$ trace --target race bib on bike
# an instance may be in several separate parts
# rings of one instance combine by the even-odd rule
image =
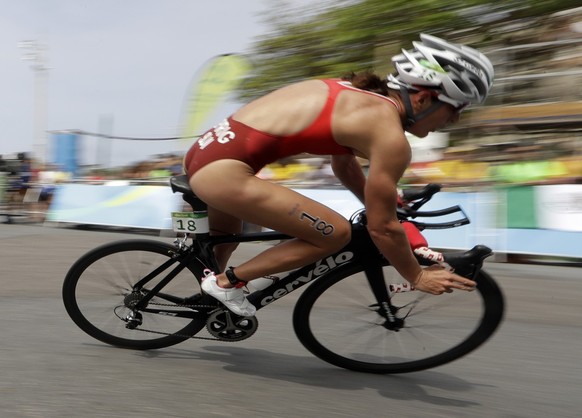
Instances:
[[[172,212],[172,224],[174,232],[201,234],[209,232],[208,213],[206,212]]]

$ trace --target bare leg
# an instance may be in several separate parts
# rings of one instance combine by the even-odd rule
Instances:
[[[325,206],[283,186],[258,179],[247,165],[239,161],[229,160],[219,160],[204,167],[191,178],[190,184],[195,193],[211,207],[249,222],[287,234],[296,238],[269,249],[236,268],[236,274],[239,279],[247,281],[266,275],[297,268],[322,258],[342,248],[350,239],[351,228],[348,221],[336,212]],[[224,274],[218,274],[216,280],[221,287],[228,287],[229,283]]]
[[[227,235],[241,233],[242,231],[242,222],[239,218],[223,212],[213,207],[208,207],[210,226],[210,231],[211,235]],[[225,244],[217,246],[214,249],[216,259],[221,271],[224,271],[229,260],[232,254],[236,249],[238,245],[236,242],[232,244]]]

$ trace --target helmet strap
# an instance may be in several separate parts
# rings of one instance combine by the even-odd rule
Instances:
[[[444,105],[444,103],[439,101],[434,101],[432,105],[428,108],[416,115],[416,121],[418,121],[433,113],[434,112]]]
[[[408,92],[405,88],[400,90],[406,112],[406,119],[404,125],[405,130],[413,125],[420,120],[423,119],[437,110],[445,104],[441,101],[435,100],[433,101],[432,105],[423,111],[416,115],[414,113]]]
[[[416,123],[417,119],[415,118],[410,99],[407,88],[400,88],[401,97],[403,101],[406,114],[406,118],[403,125],[404,129],[406,129],[415,123]]]

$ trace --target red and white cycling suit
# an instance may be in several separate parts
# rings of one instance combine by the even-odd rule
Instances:
[[[319,155],[330,155],[353,154],[351,149],[338,144],[333,137],[331,126],[331,119],[336,99],[339,93],[344,90],[351,90],[374,95],[389,101],[398,107],[397,103],[390,98],[355,88],[348,82],[335,79],[325,79],[324,82],[328,85],[329,91],[327,100],[322,110],[314,122],[304,130],[296,134],[287,136],[278,136],[262,132],[235,120],[231,116],[202,135],[187,153],[184,162],[187,173],[190,177],[198,170],[211,162],[222,159],[233,159],[245,162],[256,172],[260,171],[264,166],[283,158],[302,153],[307,153]]]

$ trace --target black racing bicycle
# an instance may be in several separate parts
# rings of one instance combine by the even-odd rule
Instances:
[[[395,270],[376,248],[367,231],[365,210],[360,210],[351,217],[352,241],[341,250],[317,262],[284,274],[265,288],[249,292],[247,296],[259,311],[309,283],[297,300],[293,314],[293,327],[300,342],[317,357],[336,366],[361,372],[380,373],[406,373],[435,367],[463,357],[480,346],[491,337],[502,321],[504,306],[502,292],[491,276],[482,270],[483,260],[493,253],[489,248],[479,245],[466,252],[449,252],[442,254],[441,262],[478,283],[474,292],[457,291],[436,296],[414,290]],[[211,236],[208,232],[206,205],[192,193],[184,175],[170,179],[172,191],[180,192],[194,211],[173,214],[174,230],[185,231],[172,244],[152,239],[133,239],[105,244],[83,255],[67,272],[62,291],[65,307],[72,320],[85,332],[98,340],[117,347],[142,350],[163,348],[194,338],[232,342],[241,341],[253,335],[259,326],[257,317],[239,317],[227,310],[220,302],[201,292],[200,283],[209,270],[218,271],[212,248],[223,243],[263,242],[283,240],[291,238],[274,230],[225,236]],[[423,188],[404,190],[404,199],[410,203],[398,209],[399,219],[413,223],[419,228],[451,228],[470,222],[459,206],[437,211],[418,211],[441,187],[431,184]],[[417,219],[447,215],[460,212],[454,221],[426,223]],[[422,266],[433,265],[436,252],[428,257],[417,255]]]

